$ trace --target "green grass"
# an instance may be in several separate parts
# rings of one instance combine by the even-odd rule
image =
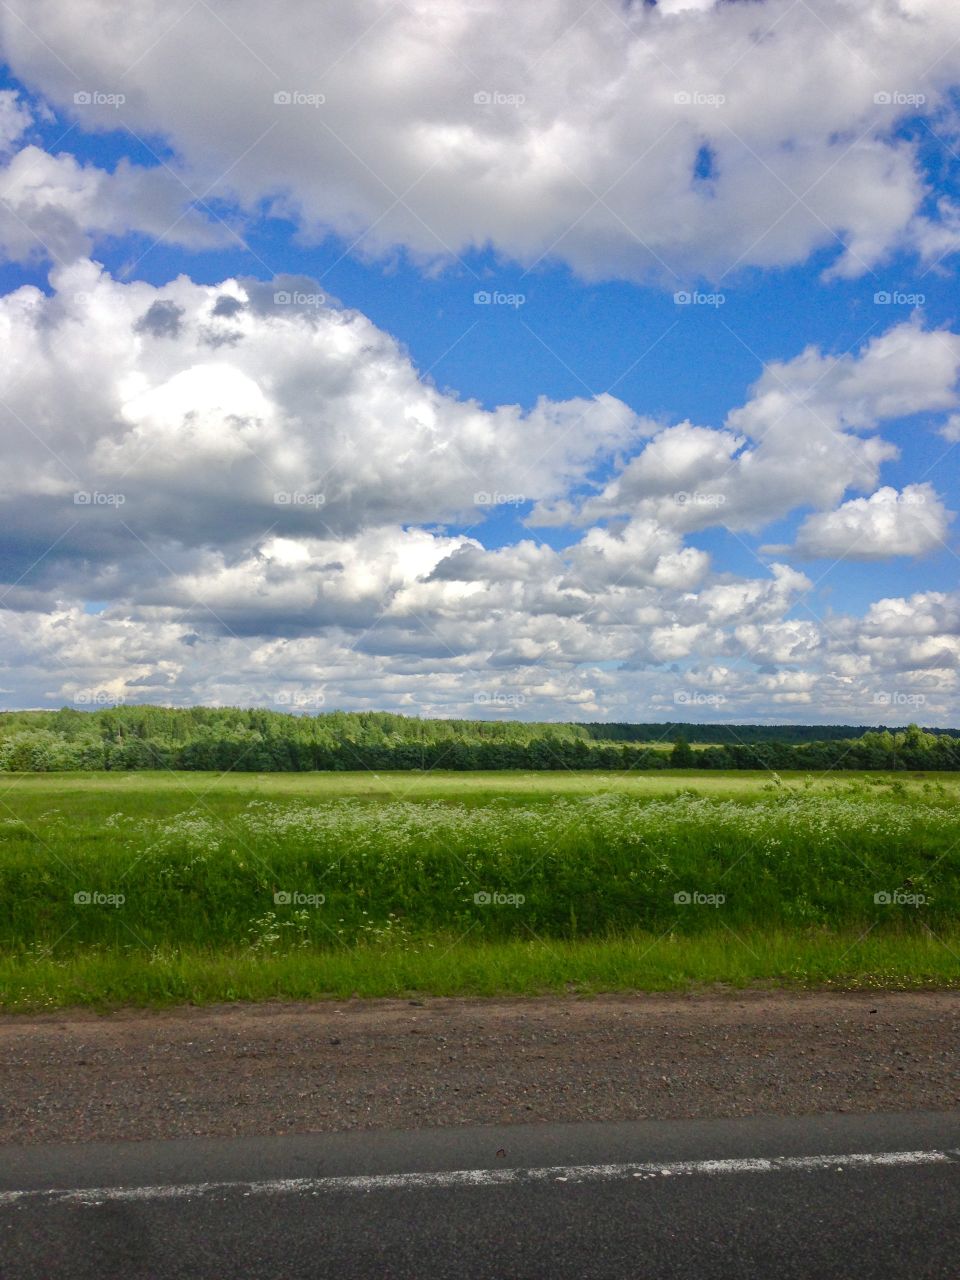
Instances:
[[[668,773],[320,774],[225,775],[183,774],[18,775],[0,787],[0,1008],[11,1009],[336,995],[481,994],[681,988],[703,983],[871,986],[955,985],[960,977],[960,779],[955,775],[772,777],[685,771]],[[504,895],[506,902],[476,900],[476,894]]]
[[[960,928],[936,937],[924,933],[872,934],[753,930],[733,938],[721,932],[695,937],[637,935],[590,941],[511,941],[475,944],[468,939],[437,938],[432,946],[412,949],[366,947],[257,956],[244,951],[214,952],[187,949],[141,955],[135,952],[86,950],[63,959],[0,956],[0,988],[5,1012],[26,1012],[75,1006],[103,1010],[126,1005],[146,1007],[279,999],[294,1000],[359,997],[580,995],[635,991],[685,991],[718,986],[741,988],[762,984],[787,988],[908,989],[955,987],[960,979]]]
[[[548,800],[557,794],[570,796],[615,793],[639,797],[672,795],[684,790],[746,798],[759,795],[772,778],[767,771],[725,770],[663,770],[649,771],[352,771],[325,773],[216,773],[137,770],[128,773],[92,772],[0,774],[0,814],[14,809],[19,816],[30,817],[65,801],[82,814],[109,814],[121,806],[125,812],[176,812],[196,802],[237,810],[253,798],[322,800],[349,797],[423,800],[484,801],[497,797]],[[923,784],[941,786],[960,799],[960,773],[934,772],[887,775],[863,772],[808,774],[784,771],[782,781],[793,786],[810,785],[813,790],[831,792],[842,786],[869,784],[881,790],[897,784],[912,794],[923,795]]]

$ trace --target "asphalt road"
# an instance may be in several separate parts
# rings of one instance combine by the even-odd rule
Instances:
[[[0,1149],[0,1275],[6,1280],[59,1277],[171,1278],[176,1277],[327,1277],[588,1278],[592,1277],[791,1278],[956,1277],[960,1272],[960,1112],[887,1115],[515,1126],[235,1139],[201,1139]]]

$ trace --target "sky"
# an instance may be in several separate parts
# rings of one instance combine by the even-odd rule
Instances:
[[[545,0],[533,6],[498,0],[283,0],[8,0],[0,9],[0,707],[211,704],[541,720],[960,724],[957,460],[960,441],[960,7],[952,0]]]

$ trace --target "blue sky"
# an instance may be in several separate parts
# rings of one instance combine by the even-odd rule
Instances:
[[[512,713],[541,718],[662,719],[699,689],[703,719],[875,720],[956,723],[956,480],[958,171],[956,16],[945,2],[871,19],[870,5],[716,5],[700,0],[590,15],[557,0],[533,18],[491,2],[459,13],[443,40],[372,0],[341,25],[324,6],[297,5],[303,48],[250,4],[202,6],[230,31],[205,84],[191,76],[191,61],[212,37],[210,22],[184,7],[161,31],[143,5],[117,15],[112,42],[89,2],[67,17],[50,3],[4,19],[6,129],[0,291],[16,333],[4,401],[10,450],[21,449],[2,554],[8,666],[0,676],[6,706],[136,699],[271,704],[292,688],[322,689],[329,705],[394,707],[424,714],[490,714],[489,690],[513,689]],[[211,310],[224,280],[238,280],[237,328],[212,339]],[[278,287],[323,292],[323,303],[271,313]],[[323,105],[274,104],[277,86],[322,86]],[[48,319],[23,320],[30,285],[47,296]],[[477,305],[478,290],[520,300]],[[490,510],[477,491],[508,498]],[[556,92],[560,72],[580,93]]]

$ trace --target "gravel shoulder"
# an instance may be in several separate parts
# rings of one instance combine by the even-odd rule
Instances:
[[[722,1117],[836,1112],[935,1111],[960,1107],[960,992],[839,994],[754,991],[673,996],[644,995],[577,998],[380,1000],[242,1005],[100,1015],[83,1012],[0,1017],[0,1143],[30,1144],[205,1136],[238,1136],[427,1126]]]

